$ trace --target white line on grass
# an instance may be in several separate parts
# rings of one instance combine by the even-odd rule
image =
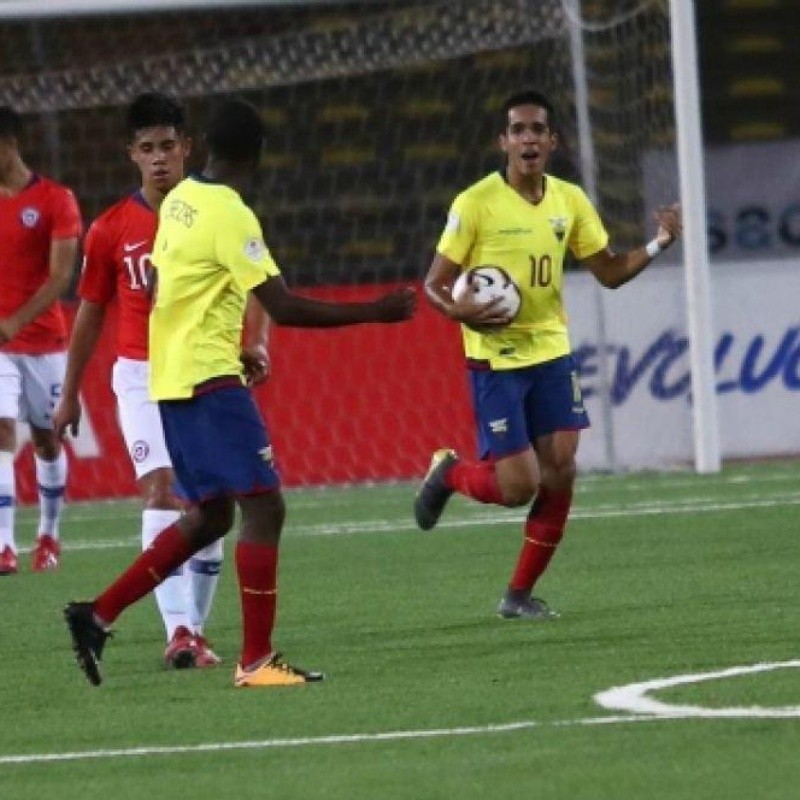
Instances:
[[[549,726],[562,727],[650,721],[658,718],[626,715],[617,717],[601,717],[549,722],[526,721],[478,726],[432,729],[391,731],[374,733],[363,733],[234,742],[221,742],[191,745],[153,746],[55,753],[47,753],[0,756],[0,766],[5,765],[137,757],[160,755],[190,754],[239,750],[254,750],[395,741],[496,734]]]
[[[601,707],[611,710],[653,715],[662,718],[800,718],[800,706],[774,707],[767,708],[758,706],[721,708],[716,709],[689,705],[675,705],[659,701],[647,696],[649,692],[677,686],[783,669],[800,667],[800,659],[782,662],[761,663],[748,666],[737,666],[718,671],[661,678],[612,688],[594,695],[594,699]]]
[[[780,669],[800,667],[800,660],[733,667],[713,672],[681,675],[615,687],[595,695],[594,700],[605,709],[633,712],[620,716],[594,717],[544,722],[533,720],[462,727],[346,734],[233,742],[220,742],[190,745],[152,746],[53,753],[40,753],[0,756],[0,766],[72,761],[202,753],[241,750],[255,750],[349,744],[497,734],[542,727],[568,727],[633,723],[694,718],[716,719],[747,718],[771,719],[800,717],[800,706],[766,708],[757,706],[713,709],[696,706],[674,705],[660,702],[646,696],[648,692],[671,687]]]
[[[702,498],[679,502],[661,502],[628,504],[624,506],[597,506],[593,508],[575,509],[571,515],[571,520],[589,520],[613,518],[630,518],[683,513],[691,514],[725,512],[761,508],[780,508],[800,505],[800,495],[794,494],[776,495],[770,498],[756,498],[722,502],[706,501]],[[337,523],[309,524],[287,524],[287,536],[323,536],[410,531],[417,531],[416,525],[409,519],[400,519],[396,517],[385,519],[348,520]],[[459,516],[442,519],[438,524],[438,529],[455,529],[474,526],[503,525],[521,522],[526,511],[497,509],[477,512],[459,508]],[[139,546],[139,536],[132,536],[117,540],[78,540],[68,537],[64,543],[65,550],[97,550]],[[21,552],[28,552],[29,548],[20,548]],[[77,521],[71,516],[70,522]]]

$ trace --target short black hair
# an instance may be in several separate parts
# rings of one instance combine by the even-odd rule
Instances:
[[[20,138],[23,128],[21,116],[9,106],[0,106],[0,138]]]
[[[545,109],[547,113],[548,125],[551,130],[555,130],[555,112],[552,104],[546,96],[540,92],[535,90],[527,90],[513,94],[507,98],[502,107],[502,112],[501,129],[504,130],[508,127],[508,114],[511,109],[524,105],[534,105]]]
[[[173,126],[178,133],[183,133],[186,125],[186,119],[184,111],[180,104],[172,97],[158,92],[149,92],[138,95],[128,107],[126,115],[126,130],[130,140],[134,139],[138,131],[151,127],[160,126]]]
[[[213,110],[205,127],[205,139],[210,155],[217,159],[237,164],[253,163],[259,160],[266,136],[266,128],[259,112],[251,103],[239,98],[229,98],[219,102]]]

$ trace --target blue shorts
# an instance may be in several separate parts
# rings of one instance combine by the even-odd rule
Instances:
[[[575,363],[571,354],[540,364],[515,370],[469,370],[477,425],[479,457],[498,459],[524,451],[539,437],[561,430],[579,430],[589,427],[588,415],[584,406]]]
[[[268,433],[249,389],[242,386],[225,386],[185,400],[158,401],[166,442],[177,480],[179,494],[190,501],[197,502],[217,497],[251,495],[273,490],[281,484],[274,466]]]

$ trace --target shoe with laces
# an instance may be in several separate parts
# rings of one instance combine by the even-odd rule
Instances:
[[[18,571],[18,562],[16,554],[12,548],[7,544],[0,552],[0,576],[16,574]]]
[[[103,649],[106,641],[112,634],[96,621],[94,613],[94,604],[90,602],[69,602],[64,610],[64,617],[71,635],[77,662],[92,685],[99,685],[102,681],[102,676],[100,672],[100,663]]]
[[[270,659],[258,667],[251,670],[244,670],[239,663],[236,667],[234,683],[235,688],[252,687],[262,687],[300,685],[305,683],[322,681],[324,677],[323,673],[314,671],[307,671],[291,665],[281,660],[281,653],[275,653]]]
[[[429,530],[436,525],[453,491],[445,485],[444,478],[446,474],[458,460],[457,454],[452,449],[440,449],[433,454],[429,468],[417,493],[414,500],[414,514],[418,527],[424,530]]]
[[[176,628],[164,652],[164,664],[166,668],[183,669],[188,669],[196,666],[196,653],[194,637],[186,627],[181,625]]]
[[[222,659],[212,650],[210,642],[201,634],[193,634],[193,641],[195,667],[202,668],[214,667],[222,663]]]
[[[498,616],[505,619],[524,619],[536,621],[551,621],[559,618],[559,613],[549,607],[545,602],[539,598],[527,596],[518,597],[512,590],[508,590],[500,601],[497,611]]]
[[[61,549],[59,541],[48,534],[40,534],[37,538],[35,547],[32,551],[32,565],[33,571],[43,571],[52,570],[58,568],[60,559]]]

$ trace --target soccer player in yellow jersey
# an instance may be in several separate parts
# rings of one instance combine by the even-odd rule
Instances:
[[[236,503],[241,510],[241,526],[235,554],[243,621],[243,646],[233,681],[236,687],[292,685],[321,680],[323,674],[292,667],[273,649],[272,636],[276,610],[278,549],[285,509],[268,434],[242,373],[240,342],[247,293],[251,291],[276,323],[295,326],[325,327],[374,322],[399,322],[412,317],[416,302],[412,289],[398,289],[368,303],[328,303],[304,298],[289,291],[264,242],[260,223],[241,198],[259,162],[266,129],[257,111],[245,101],[225,100],[211,116],[205,135],[209,157],[201,174],[182,181],[163,199],[152,259],[157,273],[156,301],[150,319],[150,394],[159,404],[167,446],[182,493],[191,506],[182,518],[162,531],[132,565],[91,602],[70,602],[64,611],[78,662],[92,685],[102,682],[99,663],[110,625],[126,608],[149,592],[196,552],[221,538],[232,527]]]
[[[570,346],[562,298],[563,264],[567,249],[607,288],[617,288],[639,274],[659,252],[670,246],[682,230],[678,206],[660,208],[654,213],[658,226],[655,238],[646,245],[625,253],[613,253],[599,215],[580,187],[546,174],[547,162],[557,145],[553,109],[546,96],[531,90],[511,96],[503,106],[503,129],[498,142],[507,159],[505,167],[475,183],[455,198],[425,282],[426,297],[439,312],[462,325],[463,341],[475,407],[480,461],[466,461],[451,450],[437,450],[413,505],[417,523],[424,531],[434,527],[453,491],[484,503],[515,507],[532,503],[525,525],[522,551],[497,611],[501,617],[540,620],[557,618],[557,613],[531,594],[561,540],[571,505],[580,430],[589,426]],[[461,271],[483,264],[504,268],[519,288],[523,299],[519,313],[510,321],[497,309],[497,300],[482,306],[467,298],[455,301],[450,290]]]

